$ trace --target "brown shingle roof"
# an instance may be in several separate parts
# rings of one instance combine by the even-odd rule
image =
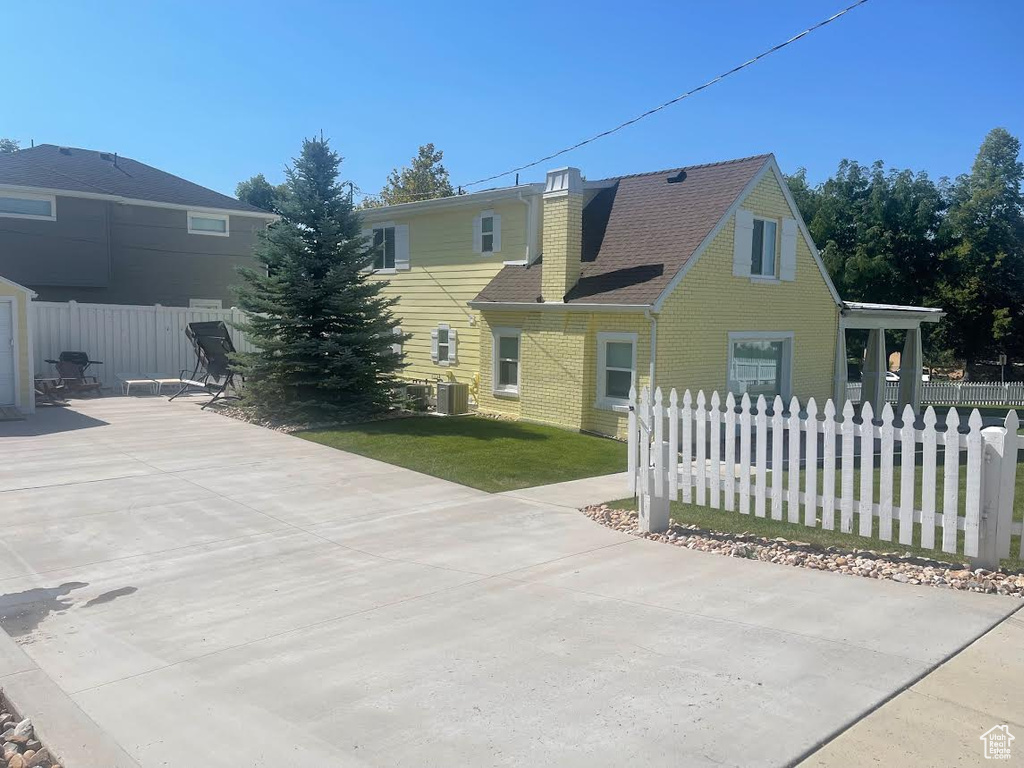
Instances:
[[[112,195],[125,198],[201,208],[211,208],[265,215],[266,211],[124,156],[116,156],[116,166],[113,154],[84,149],[42,144],[31,148],[0,154],[0,184],[42,188],[82,193]]]
[[[657,298],[772,155],[759,155],[754,157],[609,179],[610,186],[598,192],[584,207],[581,280],[565,297],[566,302],[649,305]],[[540,302],[542,259],[530,266],[505,266],[475,299],[479,302]],[[686,176],[678,183],[668,183],[669,177],[677,177],[683,170]]]

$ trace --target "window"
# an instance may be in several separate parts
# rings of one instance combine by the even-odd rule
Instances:
[[[0,217],[21,218],[47,220],[56,220],[56,200],[54,196],[34,195],[20,193],[15,196],[11,194],[0,192]]]
[[[392,270],[396,268],[396,234],[394,226],[373,228],[373,247],[376,255],[373,264],[373,270]]]
[[[776,251],[777,223],[771,220],[755,218],[753,222],[753,235],[751,253],[751,276],[776,277]]]
[[[497,328],[493,330],[494,352],[493,390],[495,394],[518,394],[520,382],[520,349],[521,333],[519,329]]]
[[[404,346],[403,341],[400,339],[391,345],[391,350],[395,355],[402,356]],[[394,326],[393,331],[394,335],[401,337],[403,336],[403,332],[400,326]]]
[[[188,232],[191,234],[221,236],[229,236],[229,217],[225,215],[214,214],[210,213],[188,211]]]
[[[747,394],[753,399],[762,394],[770,401],[778,394],[787,400],[790,396],[790,387],[793,333],[762,333],[729,333],[728,389],[736,396]]]
[[[474,219],[474,252],[482,254],[498,253],[501,249],[501,231],[500,226],[501,216],[489,210],[480,212]]]
[[[602,407],[618,408],[628,406],[630,389],[635,383],[636,353],[637,334],[611,333],[598,333],[598,369],[597,373],[598,405]]]
[[[434,363],[446,366],[457,363],[457,335],[456,330],[446,323],[441,323],[431,333],[431,356]]]

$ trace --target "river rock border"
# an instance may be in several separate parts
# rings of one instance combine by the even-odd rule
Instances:
[[[0,758],[0,764],[9,768],[61,768],[60,764],[36,738],[31,720],[20,718],[4,694],[0,693],[0,747],[2,751]]]
[[[1024,574],[980,569],[972,570],[966,565],[957,565],[924,558],[868,550],[819,547],[806,543],[778,538],[770,539],[750,534],[725,534],[671,521],[668,531],[656,534],[639,532],[636,511],[617,509],[602,504],[582,507],[583,514],[603,525],[636,536],[699,551],[862,577],[919,585],[1024,598]]]

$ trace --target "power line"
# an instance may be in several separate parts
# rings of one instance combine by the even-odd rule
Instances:
[[[666,108],[694,95],[743,70],[837,20],[856,8],[866,3],[869,0],[859,0],[825,19],[807,28],[786,40],[766,50],[694,88],[609,129],[533,161],[500,173],[459,185],[457,189],[471,187],[528,169],[585,146],[624,129]],[[408,196],[411,197],[429,197],[429,194]]]

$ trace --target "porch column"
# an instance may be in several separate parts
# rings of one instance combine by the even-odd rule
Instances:
[[[921,333],[920,327],[907,330],[905,346],[902,354],[901,361],[899,392],[899,407],[900,413],[907,404],[911,405],[916,413],[920,412],[921,396],[921,384],[923,364]]]
[[[869,332],[863,375],[862,403],[870,402],[875,415],[879,413],[885,402],[885,385],[886,361],[884,328],[873,328]]]
[[[835,351],[833,399],[837,412],[841,412],[847,399],[848,365],[847,360],[846,329],[842,316],[839,319]]]

